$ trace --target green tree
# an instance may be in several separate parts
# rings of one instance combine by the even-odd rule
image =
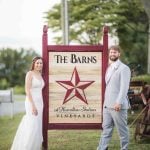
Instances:
[[[147,71],[150,75],[150,1],[146,0],[141,0],[141,1],[143,4],[145,10],[147,14],[148,18],[149,22],[148,20],[149,24],[148,35],[148,58],[147,65],[148,63],[147,70]]]
[[[0,50],[0,82],[4,84],[1,84],[0,88],[4,88],[13,87],[17,85],[21,86],[25,84],[24,83],[25,74],[29,68],[30,63],[32,59],[35,55],[38,55],[32,50],[26,50],[22,49],[18,50],[8,48],[4,49],[4,48]]]
[[[110,0],[106,1],[102,0],[69,0],[68,2],[69,22],[69,37],[70,42],[75,41],[76,41],[82,44],[99,44],[99,42],[101,38],[101,34],[102,34],[101,30],[106,22],[109,14],[109,8],[111,8],[115,7],[116,3],[116,1],[114,0]],[[46,16],[47,22],[49,26],[54,32],[58,32],[61,31],[61,8],[60,4],[56,4],[52,9],[47,12],[46,11]],[[56,43],[62,43],[62,38],[61,36],[57,36],[56,38],[55,36]]]
[[[110,26],[110,34],[115,35],[119,38],[119,44],[123,50],[123,60],[127,63],[131,63],[139,64],[139,62],[142,67],[141,72],[142,73],[146,72],[147,61],[147,47],[148,25],[148,19],[142,4],[140,0],[125,0],[127,1],[121,0],[69,0],[68,3],[69,7],[68,11],[69,15],[69,36],[70,42],[75,41],[82,44],[98,44],[101,38],[101,31],[104,25]],[[47,12],[45,17],[50,28],[55,32],[61,32],[61,9],[60,4],[56,4],[52,9]],[[55,37],[56,43],[62,43],[62,38],[59,36]]]
[[[141,65],[141,68],[138,68],[140,73],[146,72],[147,60],[147,51],[148,25],[148,19],[140,0],[134,0],[130,1],[130,0],[125,1],[121,0],[119,4],[116,8],[115,13],[120,17],[113,26],[113,28],[116,28],[116,32],[120,42],[119,43],[121,47],[123,50],[123,60],[127,63],[128,63],[136,64],[135,68],[138,64]]]

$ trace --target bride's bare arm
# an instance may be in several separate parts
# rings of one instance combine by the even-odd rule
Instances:
[[[38,112],[35,105],[33,100],[32,97],[30,89],[31,89],[32,85],[32,72],[30,71],[28,72],[27,73],[25,79],[25,91],[29,101],[31,102],[32,109],[32,113],[33,115],[37,115],[38,113]]]

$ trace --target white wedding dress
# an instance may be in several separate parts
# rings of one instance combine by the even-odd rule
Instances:
[[[26,96],[25,105],[26,113],[23,117],[21,122],[16,133],[11,149],[12,150],[40,150],[41,148],[42,143],[43,139],[42,132],[42,120],[43,106],[42,89],[44,85],[44,83],[43,79],[41,80],[38,79],[34,76],[33,75],[32,82],[32,86],[31,91],[32,97],[38,111],[38,115],[36,116],[32,114],[32,111],[30,102]]]

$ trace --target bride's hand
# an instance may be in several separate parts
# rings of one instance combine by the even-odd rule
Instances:
[[[38,115],[38,112],[35,106],[33,104],[32,109],[32,114],[36,116]]]

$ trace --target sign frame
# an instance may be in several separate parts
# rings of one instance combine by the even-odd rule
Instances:
[[[105,80],[105,74],[108,63],[108,28],[106,25],[103,29],[103,46],[102,44],[94,45],[48,45],[48,36],[47,31],[48,33],[48,28],[45,24],[43,28],[42,45],[42,53],[44,66],[43,67],[43,77],[45,82],[45,86],[43,90],[43,100],[44,104],[43,115],[43,139],[44,137],[43,145],[46,149],[47,148],[48,142],[47,143],[48,135],[48,130],[57,129],[102,129],[102,123],[78,123],[49,123],[49,66],[49,52],[101,52],[102,54],[102,98],[102,107],[103,105],[104,98]]]

